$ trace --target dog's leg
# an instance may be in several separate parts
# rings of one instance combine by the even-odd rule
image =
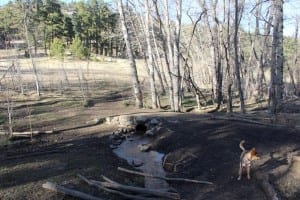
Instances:
[[[251,179],[250,174],[250,166],[247,166],[247,177],[249,181]]]
[[[241,164],[240,163],[239,171],[239,175],[237,180],[241,180],[242,174],[242,168],[243,168]]]

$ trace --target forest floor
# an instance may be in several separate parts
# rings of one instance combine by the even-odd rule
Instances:
[[[134,169],[126,160],[120,158],[115,154],[110,146],[112,133],[118,129],[116,125],[107,123],[95,124],[86,124],[96,119],[121,115],[142,115],[147,118],[160,120],[162,128],[150,141],[152,150],[165,154],[168,158],[168,162],[173,164],[170,168],[166,168],[167,176],[209,181],[213,183],[212,185],[174,182],[168,182],[180,195],[182,199],[192,200],[197,199],[248,199],[253,200],[268,199],[261,185],[261,176],[269,178],[269,182],[282,199],[296,200],[300,198],[300,133],[299,129],[300,121],[300,103],[299,99],[288,101],[283,109],[284,113],[279,114],[276,119],[272,118],[262,105],[257,109],[248,109],[247,114],[208,113],[207,110],[184,113],[172,113],[165,110],[137,109],[132,105],[130,81],[125,84],[122,79],[118,79],[118,73],[113,77],[107,74],[109,69],[98,69],[90,74],[92,80],[89,84],[91,95],[94,105],[90,107],[82,107],[82,97],[78,85],[69,86],[64,88],[57,87],[61,81],[44,82],[44,87],[48,84],[53,89],[43,93],[40,99],[33,94],[14,98],[13,130],[20,132],[32,129],[41,131],[58,130],[53,134],[46,134],[30,139],[10,141],[4,136],[0,136],[0,199],[11,200],[77,199],[76,198],[42,189],[43,182],[50,181],[69,188],[88,193],[106,199],[123,199],[119,196],[88,186],[77,177],[78,173],[95,180],[102,180],[102,175],[126,185],[143,186],[145,178],[119,171],[118,167]],[[254,146],[262,158],[252,164],[252,180],[247,180],[244,173],[242,181],[237,180],[241,150],[238,145],[242,139],[246,140],[245,147],[249,149]],[[0,132],[7,129],[7,99],[3,93],[1,97]],[[78,80],[75,69],[66,67],[66,73],[75,75],[73,79]],[[51,69],[47,68],[47,73],[58,79],[56,72]],[[101,74],[101,81],[94,76]],[[61,93],[57,92],[59,88]]]

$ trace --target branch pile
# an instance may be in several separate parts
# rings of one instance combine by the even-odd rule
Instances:
[[[98,181],[91,179],[89,179],[82,175],[78,173],[77,177],[90,186],[91,186],[109,193],[119,195],[126,198],[137,200],[142,200],[165,199],[172,199],[176,200],[181,199],[180,194],[173,189],[167,192],[166,189],[152,189],[148,188],[125,185],[112,180],[102,175],[102,181]],[[45,189],[64,194],[76,197],[83,199],[95,199],[99,200],[102,198],[95,197],[85,193],[72,189],[67,188],[50,182],[46,182],[41,186]],[[134,171],[119,167],[118,170],[128,173],[142,176],[155,178],[162,179],[169,181],[177,181],[193,183],[200,184],[208,184],[210,185],[214,183],[206,181],[201,181],[189,179],[179,178],[169,178],[157,176],[140,172]]]
[[[167,192],[162,190],[156,189],[149,189],[145,188],[126,185],[121,184],[110,179],[104,176],[102,176],[102,177],[104,181],[98,181],[90,179],[88,179],[82,175],[78,174],[78,177],[83,181],[89,185],[105,191],[113,194],[117,194],[124,197],[131,199],[144,200],[149,200],[155,198],[160,198],[175,199],[180,199],[180,195],[178,193],[174,192]]]

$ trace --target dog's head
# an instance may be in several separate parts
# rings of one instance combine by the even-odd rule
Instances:
[[[256,160],[260,159],[260,157],[255,148],[253,147],[250,151],[250,159],[252,160]]]

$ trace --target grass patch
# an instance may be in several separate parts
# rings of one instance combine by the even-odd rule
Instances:
[[[36,115],[40,114],[51,111],[48,109],[50,108],[44,107],[29,107],[30,114],[32,115]]]
[[[182,102],[183,106],[186,107],[190,107],[197,106],[197,104],[195,98],[192,96],[185,96]]]

